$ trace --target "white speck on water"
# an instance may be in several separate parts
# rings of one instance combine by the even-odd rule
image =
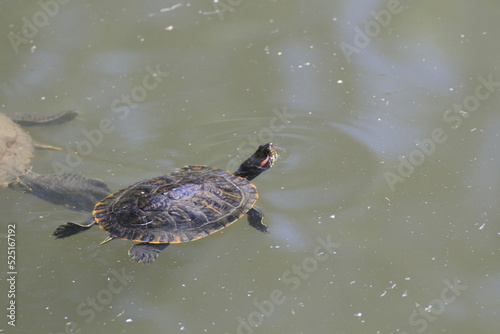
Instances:
[[[128,318],[124,321],[128,323],[133,322],[133,319],[132,318]]]
[[[333,214],[328,217],[334,219],[335,218],[335,214]]]
[[[166,8],[164,8],[160,9],[160,12],[167,12],[175,9],[183,5],[181,4],[183,3],[178,3],[170,7]]]
[[[402,294],[401,296],[403,297],[407,297],[408,296],[408,292],[406,289]]]
[[[486,223],[483,223],[479,228],[479,230],[481,230],[485,227]]]
[[[468,118],[470,117],[470,113],[466,111],[462,110],[458,112],[460,116],[464,118]]]
[[[362,313],[361,312],[353,314],[357,317],[361,317],[362,315]]]

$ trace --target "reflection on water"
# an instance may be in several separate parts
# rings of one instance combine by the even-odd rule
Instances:
[[[265,333],[355,332],[394,333],[498,333],[500,326],[498,320],[498,204],[498,87],[498,3],[374,1],[370,4],[344,1],[292,2],[221,1],[196,3],[128,2],[79,3],[56,1],[2,4],[4,32],[1,72],[2,113],[12,112],[78,110],[82,118],[56,131],[28,130],[37,141],[64,148],[64,152],[36,152],[32,170],[52,174],[56,165],[105,181],[112,190],[195,163],[233,170],[262,143],[273,142],[280,152],[275,167],[255,180],[270,236],[257,232],[244,220],[202,240],[168,247],[154,264],[145,266],[131,262],[125,254],[131,243],[119,240],[99,247],[103,232],[97,229],[57,243],[50,235],[60,223],[86,220],[87,214],[72,212],[9,189],[2,189],[0,206],[5,217],[1,235],[6,236],[8,223],[16,223],[17,263],[17,332],[106,332],[111,333],[148,332]],[[1,287],[6,287],[6,268],[1,269]],[[346,44],[357,48],[347,58]]]

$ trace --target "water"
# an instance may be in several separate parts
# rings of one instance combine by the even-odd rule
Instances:
[[[89,215],[68,210],[9,189],[1,189],[2,236],[7,237],[9,224],[15,224],[16,255],[15,298],[8,296],[7,238],[2,238],[0,257],[2,320],[0,329],[7,333],[134,333],[138,331],[163,333],[496,333],[500,330],[498,242],[498,158],[499,94],[498,4],[443,1],[400,2],[386,1],[270,1],[258,2],[221,0],[217,2],[112,1],[102,2],[11,2],[2,4],[1,111],[51,113],[69,109],[80,111],[80,118],[68,124],[28,128],[38,142],[63,147],[61,152],[37,151],[33,170],[40,173],[68,170],[104,180],[114,190],[192,163],[234,170],[258,145],[272,140],[281,154],[275,166],[255,180],[260,194],[258,205],[264,211],[271,233],[268,237],[248,226],[245,219],[218,233],[195,242],[169,246],[151,266],[130,262],[126,252],[134,243],[118,240],[99,246],[107,234],[97,228],[63,241],[49,236],[60,223],[85,220]],[[16,327],[6,324],[9,300],[15,300]]]

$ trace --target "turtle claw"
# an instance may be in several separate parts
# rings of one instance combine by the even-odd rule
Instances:
[[[169,243],[162,244],[140,243],[133,246],[128,252],[129,256],[135,261],[141,263],[150,263],[157,259],[160,252],[167,247]]]

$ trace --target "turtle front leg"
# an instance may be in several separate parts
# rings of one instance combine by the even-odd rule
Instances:
[[[140,243],[133,246],[128,252],[129,255],[134,261],[142,263],[150,263],[157,259],[160,252],[167,247],[170,243],[159,244],[155,244],[144,242],[145,243]]]
[[[264,233],[269,234],[268,227],[263,223],[264,219],[264,216],[261,210],[255,207],[254,207],[247,212],[247,218],[250,225],[251,226]]]

